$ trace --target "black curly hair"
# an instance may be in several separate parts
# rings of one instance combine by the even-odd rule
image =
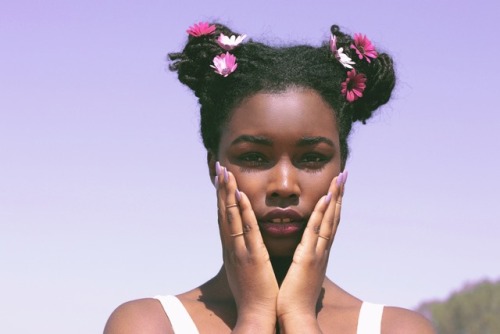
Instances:
[[[395,74],[392,58],[385,53],[379,53],[378,57],[370,62],[359,60],[350,46],[353,41],[352,37],[341,32],[336,24],[331,27],[331,32],[337,39],[337,48],[343,47],[345,53],[354,60],[357,72],[365,74],[367,79],[363,97],[349,103],[341,93],[341,84],[346,78],[347,69],[333,57],[328,41],[317,47],[307,45],[271,46],[251,40],[238,45],[231,53],[237,58],[238,68],[226,78],[218,74],[210,67],[214,57],[224,52],[215,40],[222,33],[227,36],[240,35],[222,24],[215,23],[216,31],[212,34],[198,37],[190,36],[183,52],[167,54],[170,60],[169,70],[177,71],[179,80],[190,88],[199,99],[201,118],[201,135],[206,149],[217,154],[221,133],[233,110],[242,100],[259,92],[281,92],[293,87],[312,89],[319,93],[335,112],[339,131],[342,169],[345,165],[349,152],[347,141],[352,125],[356,121],[364,122],[370,118],[375,110],[389,100],[395,84]]]

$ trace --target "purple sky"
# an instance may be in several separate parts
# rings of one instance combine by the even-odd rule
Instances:
[[[179,293],[202,283],[216,273],[221,263],[213,189],[205,165],[205,153],[198,135],[197,105],[194,96],[166,68],[165,53],[180,50],[186,38],[185,29],[194,22],[215,19],[252,38],[273,43],[308,43],[317,45],[329,37],[329,26],[335,22],[349,33],[365,32],[378,48],[389,51],[396,60],[399,82],[392,102],[365,126],[356,126],[351,142],[352,154],[348,166],[350,173],[341,226],[333,250],[327,274],[347,290],[364,300],[412,308],[425,300],[443,298],[469,281],[500,278],[499,148],[500,112],[497,102],[500,48],[496,42],[500,28],[495,1],[300,1],[249,1],[241,5],[188,0],[172,4],[167,1],[21,1],[0,4],[0,308],[2,333],[100,333],[112,309],[127,300],[163,293]]]

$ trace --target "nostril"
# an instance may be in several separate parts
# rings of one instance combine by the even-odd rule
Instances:
[[[294,206],[298,205],[299,201],[299,195],[295,194],[284,195],[277,192],[272,192],[266,199],[266,204],[269,206],[285,207]]]

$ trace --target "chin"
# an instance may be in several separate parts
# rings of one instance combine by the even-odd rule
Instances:
[[[301,240],[301,236],[297,236],[299,237],[279,239],[275,238],[268,238],[264,237],[264,243],[268,251],[270,257],[293,257],[297,246]]]

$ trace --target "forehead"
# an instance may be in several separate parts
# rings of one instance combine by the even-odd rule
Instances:
[[[335,142],[339,138],[334,111],[315,90],[294,88],[279,93],[258,93],[246,99],[234,109],[227,126],[223,129],[221,141],[227,140],[238,136],[242,134],[259,135],[275,137],[288,137],[297,138],[307,136],[322,136],[330,138]]]

